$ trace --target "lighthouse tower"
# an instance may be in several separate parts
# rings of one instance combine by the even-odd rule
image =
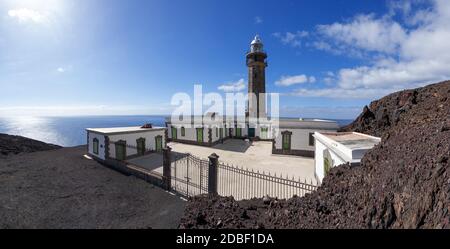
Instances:
[[[265,84],[265,69],[267,66],[267,61],[266,63],[267,55],[263,49],[263,44],[259,36],[257,34],[251,43],[250,51],[246,54],[246,62],[248,69],[248,88],[249,98],[247,108],[247,113],[248,117],[253,118],[259,119],[261,117],[266,117],[266,112],[265,95],[266,91]]]

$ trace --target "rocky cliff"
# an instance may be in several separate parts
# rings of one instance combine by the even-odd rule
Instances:
[[[333,168],[317,191],[302,198],[297,197],[287,200],[278,200],[269,198],[240,201],[214,196],[203,196],[194,198],[189,202],[180,226],[184,228],[450,228],[450,80],[421,88],[394,93],[371,103],[353,123],[341,131],[356,131],[382,137],[382,142],[365,155],[359,167],[352,167],[345,165]]]
[[[39,141],[19,136],[14,136],[0,133],[0,158],[5,157],[9,155],[13,155],[21,153],[27,153],[39,151],[44,151],[57,149],[61,148],[60,146],[49,144]]]

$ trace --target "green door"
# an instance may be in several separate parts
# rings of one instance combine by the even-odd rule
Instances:
[[[241,128],[237,128],[236,131],[236,137],[241,137],[242,136],[241,133]]]
[[[255,136],[255,128],[248,128],[248,135],[250,138],[254,138]]]
[[[122,161],[126,159],[126,144],[121,142],[115,144],[116,158],[117,160],[121,160]]]
[[[172,127],[171,131],[172,135],[172,139],[176,140],[177,138],[177,128],[176,127]]]
[[[265,128],[261,128],[261,139],[268,139],[268,133],[267,135],[268,131],[268,129],[266,126]]]
[[[220,139],[223,139],[223,128],[220,128]]]
[[[155,149],[157,152],[161,152],[162,150],[162,138],[161,136],[157,136],[156,138],[155,136]]]
[[[282,149],[285,150],[290,150],[291,148],[291,135],[289,134],[283,134],[282,139]]]
[[[137,149],[138,155],[144,155],[145,153],[146,148],[145,147],[145,138],[139,138],[141,139],[137,139]]]
[[[197,128],[197,142],[202,143],[203,141],[203,128]]]

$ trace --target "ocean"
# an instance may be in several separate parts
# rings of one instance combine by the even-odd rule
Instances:
[[[0,117],[0,133],[4,133],[12,135],[18,135],[61,146],[68,147],[86,144],[86,128],[126,127],[127,126],[140,126],[147,123],[151,123],[155,126],[165,126],[165,116],[81,116],[77,117]],[[348,124],[353,120],[344,119],[336,120],[340,126]]]

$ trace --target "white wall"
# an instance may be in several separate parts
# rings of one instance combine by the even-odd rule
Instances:
[[[88,153],[103,160],[105,160],[105,139],[104,135],[99,134],[88,131],[89,140],[88,143]],[[96,138],[100,141],[99,142],[98,154],[94,154],[93,147],[93,142],[94,138]]]
[[[115,158],[115,146],[114,142],[118,142],[120,140],[125,140],[128,145],[135,147],[135,148],[126,147],[126,156],[137,155],[137,139],[141,138],[145,138],[146,151],[152,150],[156,150],[156,145],[155,136],[162,136],[162,145],[164,146],[165,143],[164,130],[151,130],[153,131],[148,131],[136,133],[132,133],[113,135],[109,136],[110,141],[109,150],[111,158]]]
[[[216,131],[216,127],[212,127],[212,128],[211,132],[212,130],[211,136],[212,134],[212,141],[213,143],[219,141],[220,139],[220,127],[217,127],[217,134]],[[223,135],[224,137],[224,133],[222,133]]]
[[[193,127],[187,128],[186,126],[185,129],[185,136],[182,136],[181,133],[181,126],[175,125],[173,127],[176,127],[177,129],[177,139],[180,140],[186,140],[196,142],[197,140],[197,128]],[[203,142],[207,143],[209,141],[208,138],[208,128],[204,127],[206,128],[203,128]],[[168,124],[168,136],[171,140],[173,138],[172,135],[172,126],[171,124]],[[214,140],[214,127],[213,129],[213,142]]]
[[[332,161],[331,163],[333,168],[334,167],[347,163],[323,143],[321,141],[316,139],[315,152],[315,172],[319,182],[323,182],[322,181],[325,176],[324,157],[324,152],[327,148],[330,153]]]
[[[314,134],[314,132],[330,132],[330,130],[322,130],[304,129],[282,128],[280,128],[278,133],[275,134],[275,148],[278,149],[282,149],[282,132],[287,131],[292,132],[291,141],[291,150],[299,150],[312,151],[316,150],[314,145],[310,146],[309,143],[309,137],[310,133]]]

